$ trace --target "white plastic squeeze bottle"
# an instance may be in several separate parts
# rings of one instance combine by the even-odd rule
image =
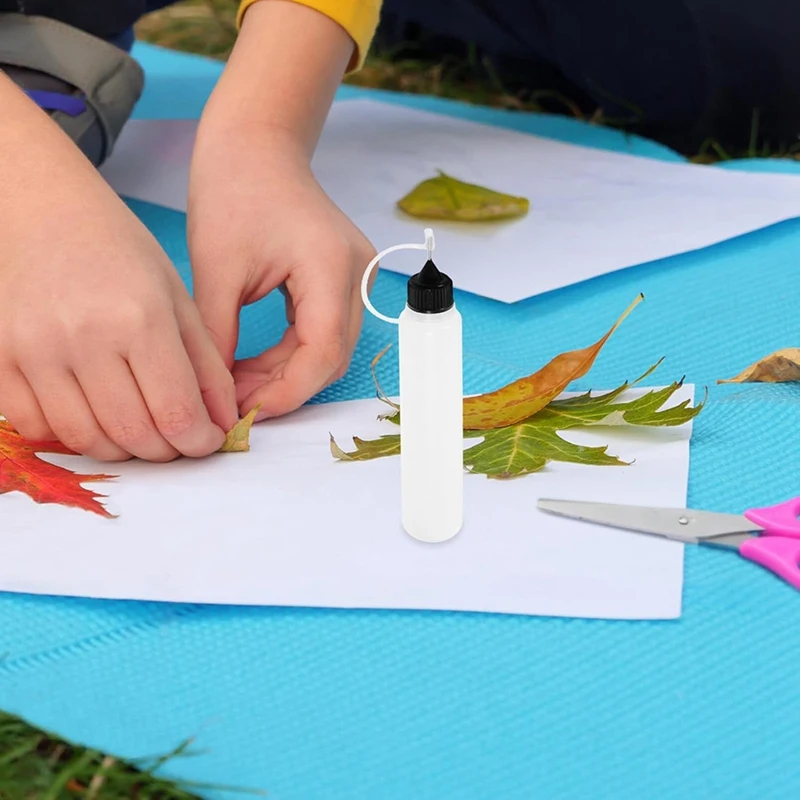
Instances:
[[[378,317],[399,324],[399,350],[402,525],[409,535],[423,542],[443,542],[455,536],[463,526],[463,389],[462,366],[462,318],[454,304],[452,280],[435,266],[432,259],[433,231],[425,229],[425,245],[399,245],[379,254],[368,267],[362,283],[362,296],[368,309]],[[396,249],[426,249],[428,257],[420,272],[408,279],[407,304],[397,320],[386,317],[376,311],[369,301],[366,290],[370,273],[381,257]]]

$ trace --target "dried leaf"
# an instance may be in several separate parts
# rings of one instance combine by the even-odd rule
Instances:
[[[494,392],[464,399],[464,428],[468,430],[489,430],[514,424],[527,418],[546,406],[549,402],[562,393],[571,382],[585,375],[590,369],[603,346],[623,321],[642,299],[644,295],[639,295],[606,334],[591,346],[558,355],[538,371],[529,376],[518,380]]]
[[[367,441],[354,436],[353,439],[356,449],[350,453],[343,451],[335,441],[334,437],[330,434],[330,447],[333,457],[338,460],[351,461],[363,461],[391,455],[400,454],[400,438],[398,434],[383,436],[376,440]]]
[[[606,426],[624,426],[665,427],[682,425],[699,414],[705,402],[691,408],[688,400],[663,408],[683,384],[678,382],[627,401],[619,399],[624,392],[650,375],[657,368],[657,364],[632,383],[626,383],[612,391],[597,395],[589,393],[566,399],[554,400],[529,418],[509,426],[488,430],[464,430],[467,439],[481,438],[480,442],[464,451],[464,464],[470,472],[484,474],[491,478],[511,478],[538,471],[551,461],[596,465],[626,465],[618,457],[607,452],[607,447],[588,447],[574,444],[563,439],[557,432],[579,427]],[[338,460],[366,460],[400,454],[400,435],[387,435],[368,442],[354,436],[356,450],[350,453],[344,452],[331,437],[331,453]]]
[[[589,447],[573,444],[559,436],[558,431],[579,427],[614,426],[672,427],[684,424],[699,414],[704,404],[690,407],[688,399],[663,410],[664,404],[669,401],[682,384],[678,382],[659,390],[654,390],[627,402],[614,402],[629,385],[598,396],[586,395],[554,402],[527,420],[510,427],[483,432],[471,431],[466,433],[468,438],[484,437],[480,443],[465,451],[465,464],[470,471],[485,474],[491,478],[511,478],[537,471],[550,461],[568,462],[589,465],[627,465],[623,461],[607,452],[607,447]]]
[[[117,477],[103,474],[79,474],[37,458],[37,453],[77,455],[56,441],[40,442],[28,441],[15,431],[7,421],[0,419],[0,494],[15,491],[21,491],[39,504],[56,504],[83,509],[107,518],[114,517],[99,501],[103,496],[83,487],[83,483],[108,481]]]
[[[627,316],[644,297],[640,294],[613,326],[599,341],[587,348],[558,355],[537,372],[491,393],[463,398],[464,430],[486,430],[503,427],[516,423],[534,414],[563,392],[572,381],[587,374],[602,347]],[[377,364],[390,348],[390,344],[372,360],[372,373],[378,397],[392,407],[391,411],[381,415],[379,419],[400,423],[400,407],[386,396],[379,383],[376,372]],[[637,382],[648,376],[660,365],[660,361],[646,372]]]
[[[785,348],[773,353],[750,366],[734,378],[719,380],[718,384],[752,382],[762,382],[775,383],[800,381],[800,348]]]
[[[371,370],[374,383],[376,387],[376,394],[379,399],[388,405],[394,410],[392,413],[399,412],[399,406],[388,397],[383,390],[380,384],[377,376],[376,367],[379,362],[392,346],[390,343],[371,360]]]
[[[261,407],[259,403],[244,418],[240,419],[232,429],[227,433],[225,441],[218,452],[246,452],[250,450],[249,438],[252,425]]]
[[[526,215],[530,207],[528,199],[500,193],[478,185],[463,182],[440,171],[438,176],[421,182],[397,203],[398,207],[409,215],[424,219],[433,219],[471,221],[479,221],[514,218]]]
[[[534,419],[505,428],[487,431],[483,441],[464,452],[464,463],[469,471],[486,475],[491,478],[502,479],[519,476],[540,470],[550,461],[556,461],[595,465],[625,465],[618,457],[607,454],[607,446],[589,447],[574,444],[561,438],[554,428],[537,425]]]
[[[626,383],[617,389],[600,395],[585,394],[552,402],[533,417],[538,425],[560,430],[576,427],[604,426],[608,427],[627,426],[666,427],[681,425],[696,416],[706,401],[695,407],[690,407],[688,399],[664,409],[664,405],[683,384],[676,382],[666,387],[651,391],[629,402],[614,402],[622,393],[646,378],[656,368],[658,364],[631,384]]]

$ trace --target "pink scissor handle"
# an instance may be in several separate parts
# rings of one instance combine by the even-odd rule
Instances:
[[[778,536],[792,538],[800,538],[800,496],[791,500],[777,505],[746,511],[744,515],[747,519],[763,528],[768,536]]]
[[[768,569],[782,578],[796,589],[800,590],[800,540],[796,539],[773,536],[761,536],[747,540],[739,547],[739,552],[743,557]]]

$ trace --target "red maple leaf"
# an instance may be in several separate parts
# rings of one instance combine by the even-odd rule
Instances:
[[[0,494],[15,491],[23,492],[37,503],[52,503],[84,509],[108,518],[114,517],[98,500],[106,495],[97,494],[81,485],[86,482],[108,481],[116,477],[102,474],[89,475],[77,474],[36,457],[37,452],[70,455],[77,455],[57,441],[30,441],[25,439],[11,427],[9,423],[0,419]]]

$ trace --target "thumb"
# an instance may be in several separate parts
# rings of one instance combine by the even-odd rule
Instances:
[[[223,361],[229,371],[233,368],[235,352],[238,344],[239,328],[240,298],[228,288],[220,284],[210,286],[201,281],[195,285],[194,300],[202,321]]]

